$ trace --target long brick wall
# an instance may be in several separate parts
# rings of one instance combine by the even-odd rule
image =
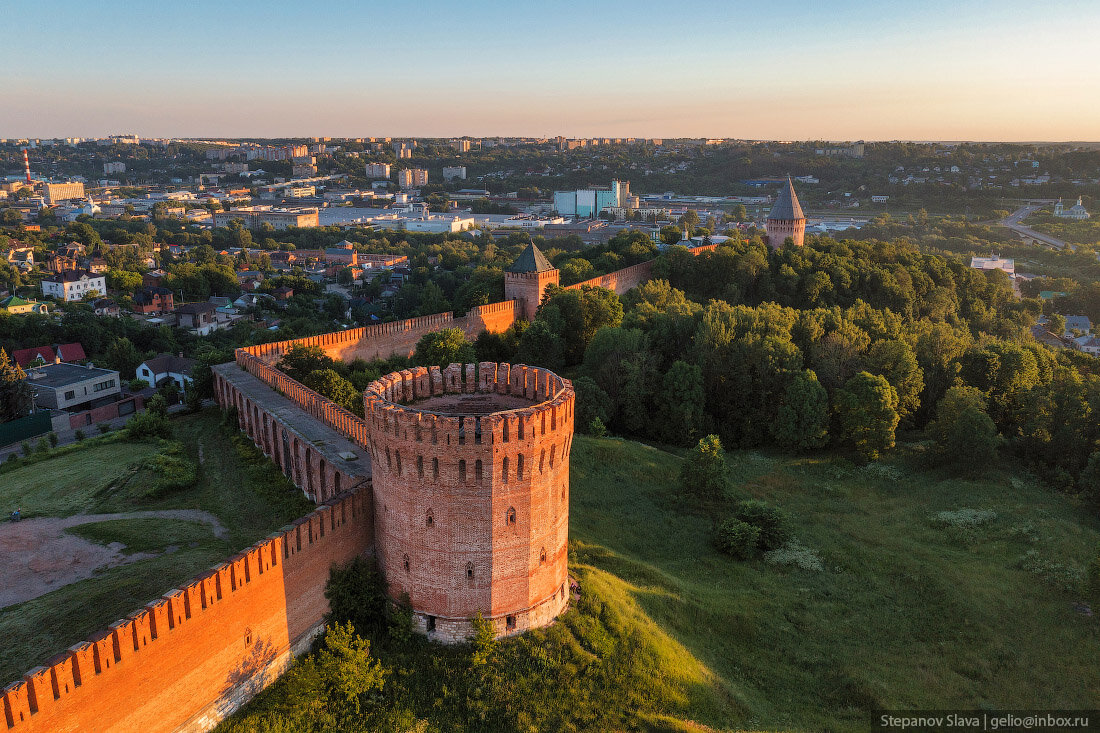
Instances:
[[[70,649],[2,690],[2,713],[7,729],[17,733],[55,733],[71,731],[207,731],[285,670],[293,655],[306,649],[319,631],[328,605],[323,593],[331,565],[352,559],[372,543],[373,521],[369,487],[323,505],[307,516],[110,626],[107,631]]]

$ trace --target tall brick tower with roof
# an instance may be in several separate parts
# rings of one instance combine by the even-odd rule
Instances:
[[[530,244],[505,273],[505,300],[519,300],[521,307],[521,316],[528,321],[532,321],[538,308],[542,301],[547,286],[559,284],[559,272],[534,244]]]
[[[777,248],[781,247],[789,236],[796,246],[803,247],[806,219],[794,189],[792,179],[788,176],[786,184],[781,190],[774,205],[769,214],[766,225],[767,241],[770,247]]]

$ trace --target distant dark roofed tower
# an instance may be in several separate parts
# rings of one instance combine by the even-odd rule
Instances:
[[[532,321],[548,286],[559,284],[559,272],[534,244],[530,244],[511,266],[505,271],[505,300],[518,300],[521,305],[521,314],[525,320]]]
[[[776,201],[768,216],[766,228],[768,245],[775,249],[781,247],[787,238],[791,238],[796,246],[803,247],[806,220],[794,189],[792,179],[788,176],[786,185],[781,189]]]

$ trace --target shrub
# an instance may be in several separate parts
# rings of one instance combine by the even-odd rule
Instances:
[[[587,432],[589,434],[596,437],[605,437],[607,434],[607,429],[602,420],[598,417],[594,417],[588,427]]]
[[[679,480],[681,490],[686,494],[710,502],[720,501],[724,498],[728,484],[725,456],[721,441],[717,435],[709,435],[701,439],[681,465]]]
[[[44,437],[38,440],[35,447],[35,452],[42,454],[49,452],[50,447],[49,441]]]
[[[83,441],[86,437],[85,433],[81,429],[77,429],[74,434],[74,437],[77,442]]]
[[[135,415],[129,420],[126,426],[126,430],[128,437],[136,439],[150,437],[168,438],[171,434],[171,427],[167,418],[162,412],[147,411]]]
[[[51,431],[47,437],[49,441],[51,447],[57,447],[58,443],[59,443],[59,439],[56,433]]]
[[[152,459],[151,466],[158,473],[158,477],[148,493],[152,496],[160,495],[188,488],[194,485],[198,479],[198,465],[179,454],[180,450],[173,450],[174,445],[170,444],[163,451]]]
[[[108,423],[97,423],[97,428],[100,434],[104,434],[108,433],[111,429],[111,425]]]
[[[21,445],[21,451],[24,456],[29,456],[32,452],[32,447],[29,441],[23,441]]]
[[[13,452],[8,454],[6,458],[6,462],[15,465],[19,460],[17,453]]]
[[[719,550],[738,559],[747,560],[756,556],[759,552],[760,528],[736,518],[728,518],[717,526],[715,534],[715,543]]]
[[[766,551],[778,549],[788,541],[790,535],[787,516],[785,512],[760,500],[745,500],[738,503],[733,515],[738,519],[760,529],[759,544],[761,550]]]

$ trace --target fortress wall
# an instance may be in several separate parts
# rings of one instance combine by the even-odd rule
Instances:
[[[332,564],[343,563],[360,554],[370,543],[373,523],[369,487],[330,502],[273,535],[112,624],[106,631],[74,646],[3,690],[0,711],[6,729],[15,733],[160,730],[206,731],[279,676],[295,655],[305,651],[321,628],[328,605],[323,592]]]
[[[393,598],[408,592],[420,630],[443,642],[461,641],[472,633],[471,618],[481,611],[502,636],[547,624],[565,608],[567,595],[568,457],[572,439],[574,397],[569,382],[546,370],[525,365],[487,363],[411,369],[386,375],[369,386],[364,399],[370,433],[376,509],[377,553]],[[531,401],[528,406],[482,415],[437,414],[401,405],[434,396],[475,393],[510,394]]]
[[[239,366],[270,386],[282,395],[293,402],[311,416],[325,423],[361,446],[368,444],[366,426],[362,419],[286,375],[246,349],[237,349],[236,360]],[[249,406],[242,402],[243,397],[226,394],[217,396],[222,407],[237,406],[242,428],[262,447],[261,443],[253,433],[253,420],[249,420]],[[285,464],[279,463],[280,467],[285,469]],[[265,449],[268,455],[275,454]]]
[[[488,331],[492,333],[503,333],[522,317],[521,304],[515,300],[507,300],[500,302],[476,307],[467,312],[466,316],[455,319],[455,326],[462,328],[468,338],[473,340],[483,331]]]
[[[654,260],[652,260],[619,270],[578,283],[566,287],[566,289],[579,289],[585,286],[601,287],[611,290],[620,295],[632,289],[638,285],[652,278]]]

